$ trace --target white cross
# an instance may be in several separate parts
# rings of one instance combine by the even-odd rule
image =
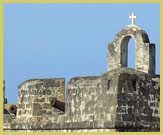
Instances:
[[[131,25],[134,25],[134,21],[136,20],[133,19],[136,19],[136,15],[135,17],[134,13],[133,11],[131,16],[128,17],[131,19]]]

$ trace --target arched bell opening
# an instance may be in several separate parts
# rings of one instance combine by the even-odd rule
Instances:
[[[132,37],[129,41],[128,46],[128,67],[131,68],[135,69],[135,42],[133,38]]]
[[[136,26],[127,26],[117,33],[113,41],[114,42],[109,43],[108,46],[108,71],[109,71],[122,67],[130,67],[143,72],[151,74],[155,74],[155,44],[151,44],[149,41],[149,39],[147,33],[143,30]],[[135,43],[135,45],[131,45],[133,44],[133,39]],[[131,44],[129,42],[132,37]],[[131,61],[134,63],[130,63],[130,59],[132,59]]]
[[[121,57],[120,64],[121,62],[121,67],[127,67],[136,69],[135,68],[135,43],[134,39],[130,36],[125,36],[127,37],[124,37],[121,43]]]

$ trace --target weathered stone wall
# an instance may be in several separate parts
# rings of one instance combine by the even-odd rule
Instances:
[[[58,79],[37,79],[25,81],[25,82],[18,86],[18,103],[17,116],[16,116],[19,122],[28,122],[37,121],[37,119],[41,119],[45,116],[52,115],[54,115],[61,112],[55,108],[52,108],[50,105],[50,99],[54,97],[55,97],[59,100],[64,101],[64,94],[65,84],[65,80],[61,78]]]
[[[121,68],[119,69],[113,70],[102,75],[102,89],[105,93],[106,92],[103,96],[103,100],[104,99],[106,94],[106,100],[104,100],[106,102],[106,106],[104,102],[103,105],[110,110],[110,106],[111,107],[115,110],[110,114],[112,115],[111,120],[116,122],[115,123],[114,128],[119,129],[151,129],[155,130],[160,128],[160,116],[159,112],[160,108],[160,84],[159,80],[160,80],[159,76],[155,76],[155,78],[149,74],[146,74],[142,72],[137,71],[133,69],[125,68]],[[107,122],[106,118],[102,119],[105,125],[106,125]],[[104,126],[107,127],[111,127],[110,125],[108,126]],[[111,94],[107,94],[108,91]],[[110,99],[111,103],[110,103],[108,99]],[[106,108],[105,111],[103,112],[106,112]],[[109,105],[112,104],[114,105]],[[116,116],[113,115],[115,114]],[[109,120],[108,123],[109,125]]]
[[[103,131],[112,131],[116,129],[116,131],[147,131],[159,131],[160,125],[160,116],[159,111],[160,104],[159,90],[160,92],[159,80],[159,76],[154,77],[149,74],[144,73],[133,69],[125,68],[121,68],[104,73],[100,76],[84,77],[79,77],[73,78],[69,81],[67,89],[66,109],[65,112],[57,113],[55,111],[47,115],[46,113],[41,115],[31,115],[30,122],[25,123],[18,120],[23,118],[20,116],[18,117],[10,123],[4,125],[4,130],[27,130],[31,131],[41,129],[44,131],[50,130],[59,132],[62,131],[89,131],[99,129],[107,129]],[[20,87],[21,93],[23,89],[24,90],[23,86],[33,86],[32,89],[34,93],[35,88],[36,84],[45,85],[39,82],[32,84],[34,83],[29,82],[30,85],[24,84]],[[40,107],[45,102],[39,102]],[[41,96],[46,97],[46,92]],[[35,108],[35,111],[37,111],[41,108]],[[28,116],[24,116],[24,118],[28,118]],[[41,85],[36,91],[40,89]]]
[[[160,108],[160,86],[159,77],[152,78],[152,76],[151,75],[138,72],[132,69],[128,69],[119,74],[118,81],[118,88],[117,103],[118,105],[116,113],[117,113],[116,123],[115,127],[119,129],[119,128],[123,129],[127,128],[131,128],[142,129],[140,128],[147,129],[159,129],[160,125],[160,116],[159,112]],[[118,72],[120,72],[121,68]]]
[[[11,132],[116,132],[116,129],[84,129],[70,130],[62,129],[64,130],[13,130],[15,131],[9,130],[5,130],[6,133],[6,131]]]
[[[117,82],[118,84],[117,78],[113,76],[110,73],[110,76],[106,79],[104,75],[100,77],[88,77],[74,78],[70,80],[68,84],[67,97],[67,102],[66,106],[67,112],[66,110],[67,118],[68,116],[67,122],[88,122],[86,121],[92,122],[93,127],[96,128],[114,128],[115,123],[116,111],[116,99],[117,95],[115,90],[117,89]],[[108,82],[108,80],[111,80],[112,78],[112,83]],[[110,83],[110,86],[108,86],[108,83]],[[81,124],[78,125],[81,126]],[[91,126],[92,125],[88,126],[91,127]]]
[[[98,114],[100,110],[99,109],[99,103],[98,105],[99,99],[97,95],[100,93],[101,89],[101,78],[96,76],[97,77],[93,77],[93,76],[91,77],[80,77],[71,79],[68,84],[67,91],[66,111],[67,117],[67,122],[69,121],[73,122],[92,121],[99,120],[100,118],[99,114]]]
[[[155,130],[151,129],[153,130],[147,129],[83,129],[71,130],[63,129],[61,130],[5,130],[5,132],[160,132],[160,130]]]

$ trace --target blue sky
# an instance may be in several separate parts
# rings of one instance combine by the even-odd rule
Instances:
[[[3,21],[4,25],[4,62],[3,60],[4,79],[6,82],[6,91],[5,93],[8,103],[17,103],[17,86],[25,80],[39,78],[65,78],[67,83],[70,78],[78,76],[84,76],[99,75],[102,73],[107,71],[107,46],[108,42],[112,42],[114,37],[117,32],[127,25],[131,23],[131,20],[127,17],[134,11],[137,17],[135,24],[145,30],[149,36],[150,42],[156,44],[156,74],[160,74],[160,4],[4,4],[4,17]],[[134,42],[132,38],[129,44],[129,67],[134,68]]]

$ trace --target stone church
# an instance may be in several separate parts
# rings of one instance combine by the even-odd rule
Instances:
[[[134,24],[134,20],[136,17],[133,13],[130,17],[132,20],[132,24],[125,27],[116,34],[112,42],[108,44],[108,55],[107,59],[108,63],[108,70],[100,75],[102,76],[97,76],[75,77],[70,80],[67,85],[66,98],[65,95],[65,78],[38,79],[28,80],[18,86],[18,99],[16,104],[8,104],[4,96],[4,104],[3,127],[4,131],[29,132],[108,132],[160,132],[160,75],[155,75],[155,44],[150,43],[147,33],[142,29]],[[135,42],[135,69],[127,68],[128,52],[128,43],[131,37]],[[5,90],[5,82],[4,84],[4,92]]]

